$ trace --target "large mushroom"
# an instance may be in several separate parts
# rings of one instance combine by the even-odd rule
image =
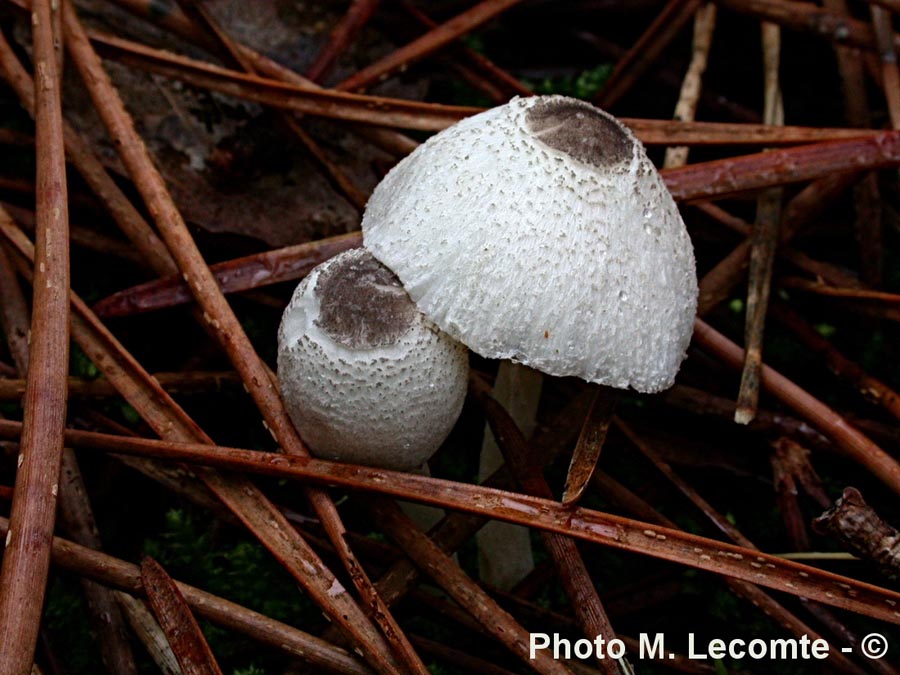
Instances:
[[[553,376],[575,376],[599,385],[648,393],[671,387],[690,341],[697,300],[697,283],[692,246],[677,208],[662,179],[631,132],[610,115],[582,101],[560,96],[521,98],[466,119],[432,137],[392,169],[374,191],[363,218],[364,245],[399,277],[413,301],[428,319],[481,356],[524,365]],[[502,365],[499,378],[509,377],[510,366]]]

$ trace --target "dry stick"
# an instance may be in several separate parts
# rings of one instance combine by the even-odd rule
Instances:
[[[150,157],[118,95],[91,46],[71,5],[66,2],[63,12],[67,46],[105,126],[116,143],[122,160],[153,216],[158,228],[204,313],[204,318],[237,370],[258,407],[268,428],[285,453],[308,457],[307,451],[288,416],[271,374],[254,350],[242,327],[218,287]],[[371,635],[364,647],[369,655],[390,665],[390,646],[397,646],[401,638],[393,632],[394,622],[344,538],[345,530],[334,504],[324,490],[311,488],[305,491],[357,589],[374,615],[373,619],[389,638],[387,643]],[[406,659],[407,668],[416,665],[413,660]]]
[[[798,496],[801,488],[825,509],[831,503],[818,476],[809,461],[810,452],[806,448],[786,437],[782,437],[771,444],[774,450],[771,460],[778,505],[783,514],[787,532],[796,551],[809,551],[809,538]],[[860,637],[848,628],[831,609],[818,603],[801,600],[805,608],[843,643],[855,648],[860,644]],[[891,665],[877,659],[868,661],[871,667],[884,675],[897,675],[897,670]]]
[[[241,383],[237,374],[229,371],[220,372],[184,371],[171,373],[167,372],[152,374],[161,387],[171,394],[184,394],[218,392]],[[118,395],[118,391],[112,383],[105,379],[88,380],[71,376],[68,380],[68,394],[70,399],[78,397],[109,397]],[[21,379],[0,379],[0,401],[19,401],[25,392],[26,381]]]
[[[575,504],[583,493],[593,474],[603,446],[612,417],[617,398],[615,389],[597,384],[594,388],[594,399],[582,426],[569,467],[561,501],[567,505]]]
[[[380,4],[380,0],[352,0],[350,6],[332,30],[326,43],[319,52],[315,60],[304,73],[306,77],[312,81],[320,81],[331,69],[337,59],[348,47],[370,19]]]
[[[663,51],[667,47],[697,10],[704,0],[669,0],[647,29],[617,63],[610,77],[595,98],[595,103],[604,108],[610,108],[627,92],[647,69],[653,64]]]
[[[230,470],[301,480],[375,493],[493,518],[657,558],[747,581],[887,621],[900,624],[899,593],[771,555],[667,528],[648,529],[645,523],[580,507],[570,508],[550,500],[518,493],[385,470],[313,459],[200,444],[133,438],[70,430],[66,434],[66,442],[74,446],[221,467]],[[21,431],[21,423],[0,420],[0,437],[17,438]]]
[[[150,557],[145,557],[141,563],[141,582],[150,606],[178,661],[184,675],[223,675],[209,646],[197,622],[179,589],[172,579],[160,564]]]
[[[770,367],[763,365],[761,372],[761,385],[790,408],[796,411],[832,441],[841,452],[871,472],[880,480],[894,491],[900,494],[900,465],[865,435],[849,425],[843,417],[794,383]],[[739,369],[743,359],[743,350],[723,335],[698,318],[695,323],[694,341],[698,346],[714,355],[731,368]]]
[[[63,133],[67,160],[73,164],[87,184],[96,195],[123,232],[145,255],[148,265],[165,274],[177,273],[177,268],[159,238],[114,181],[91,149],[71,126],[63,121]],[[14,90],[24,108],[34,117],[34,82],[20,62],[6,39],[0,33],[0,72]]]
[[[848,486],[834,505],[813,522],[816,532],[829,535],[838,540],[844,548],[866,560],[873,562],[884,575],[891,579],[900,578],[900,532],[881,518],[865,501],[857,489]]]
[[[851,127],[867,128],[871,122],[869,111],[868,95],[865,85],[865,71],[863,70],[862,57],[858,49],[836,45],[834,49],[838,62],[838,71],[841,77],[841,87],[844,97],[844,108]],[[822,4],[825,9],[836,14],[849,15],[846,0],[824,0]]]
[[[479,71],[498,86],[511,93],[524,96],[529,96],[533,94],[532,90],[519,80],[498,66],[486,57],[473,49],[463,46],[458,46],[455,52],[470,65]],[[414,19],[430,31],[439,25],[423,11],[408,0],[399,0],[398,5]]]
[[[763,21],[768,21],[789,29],[817,34],[837,44],[844,44],[869,50],[875,50],[875,37],[870,25],[846,15],[823,9],[810,2],[779,0],[716,0],[717,4],[739,13],[747,14]],[[895,45],[898,39],[894,36]]]
[[[380,600],[347,548],[342,556],[352,575],[358,568],[354,581],[367,599],[368,605],[373,608],[376,619],[381,625],[389,642],[403,662],[413,671],[425,672],[425,668],[389,612]],[[184,2],[182,8],[188,16],[200,24],[228,58],[252,74],[255,66],[243,54],[237,46],[202,6]],[[323,155],[318,147],[293,118],[285,115],[283,120],[288,126],[307,146],[314,154]],[[342,171],[332,169],[331,173],[345,188],[344,192],[353,200],[360,209],[364,206],[365,197],[349,184]],[[332,526],[332,538],[336,532],[340,535],[341,527],[339,522],[337,526]],[[325,164],[330,166],[326,159]]]
[[[295,117],[285,111],[278,111],[279,120],[298,140],[325,172],[326,176],[337,190],[361,213],[365,207],[367,196],[356,186],[339,166],[330,160],[324,150],[302,127]],[[251,75],[257,74],[252,60],[241,51],[239,47],[223,29],[202,3],[194,0],[176,0],[181,6],[186,15],[194,21],[205,34],[209,35],[212,43],[218,46],[217,52],[227,61]]]
[[[751,237],[751,247],[744,337],[745,353],[734,419],[736,423],[746,425],[755,417],[759,399],[759,377],[762,360],[763,338],[771,284],[772,273],[779,234],[779,223],[781,219],[783,188],[773,187],[762,193],[757,200],[756,222]],[[779,77],[781,40],[779,27],[767,22],[762,24],[762,38],[764,73],[764,123],[779,125],[785,121]]]
[[[518,4],[522,0],[483,0],[474,6],[431,30],[415,40],[389,54],[336,85],[335,88],[342,91],[358,91],[384,80],[401,69],[428,56]]]
[[[529,652],[530,634],[509,614],[502,609],[490,596],[468,577],[455,561],[419,530],[415,523],[393,502],[383,499],[368,499],[364,501],[367,511],[381,530],[394,540],[408,557],[457,603],[474,617],[482,629],[489,633],[508,648],[518,657],[537,672],[564,675],[572,671],[542,651],[531,658]]]
[[[590,639],[600,635],[608,642],[615,639],[615,634],[574,540],[542,532],[542,540],[558,570],[560,581],[577,617],[582,631]],[[484,411],[493,434],[511,472],[526,494],[552,499],[552,492],[547,484],[539,467],[532,458],[528,445],[517,426],[503,407],[492,398],[490,386],[473,376],[470,380],[470,390],[475,396]],[[604,673],[615,673],[617,665],[627,673],[627,666],[607,660],[600,660],[599,664]]]
[[[385,675],[396,672],[394,665],[382,657],[385,647],[378,632],[346,592],[335,592],[337,580],[275,506],[248,480],[236,475],[225,477],[208,468],[195,472],[206,485],[259,540],[308,592],[310,596],[343,631],[358,645],[369,660]],[[122,346],[73,293],[71,300],[76,311],[72,316],[72,336],[89,357],[155,431],[164,438],[207,443],[212,441]],[[0,220],[0,232],[24,259],[29,260],[33,254],[26,238],[11,225]]]
[[[710,2],[697,10],[694,21],[692,57],[684,77],[674,114],[674,119],[680,121],[694,121],[702,89],[702,78],[707,66],[716,19],[716,6]],[[663,166],[669,168],[686,165],[688,156],[688,146],[670,146],[666,150]]]
[[[689,500],[719,529],[734,542],[748,549],[758,551],[759,549],[736,528],[725,516],[720,513],[673,470],[669,464],[642,438],[628,425],[617,418],[616,425],[639,451]],[[820,635],[781,607],[774,616],[796,635],[808,635],[811,640],[821,639]],[[841,671],[860,674],[866,672],[845,658],[843,654],[835,650],[829,654],[832,662],[840,667]],[[771,607],[774,602],[770,600],[765,606]],[[741,589],[742,595],[747,589]]]
[[[37,640],[49,565],[50,547],[54,524],[66,409],[66,376],[68,367],[69,267],[68,234],[68,211],[59,76],[54,45],[51,0],[36,0],[32,19],[33,53],[40,86],[36,89],[37,245],[28,385],[24,405],[23,436],[19,453],[14,496],[0,574],[0,626],[4,627],[4,638],[0,643],[0,674],[19,675],[31,667]]]
[[[239,632],[263,644],[301,659],[333,673],[361,675],[372,675],[372,670],[346,651],[295,628],[232,602],[183,583],[175,581],[177,586],[187,602],[196,613],[222,627]],[[55,536],[52,543],[52,563],[70,572],[90,578],[109,586],[140,596],[145,595],[138,566]],[[8,520],[0,517],[0,536],[8,530]]]
[[[801,318],[798,314],[783,304],[777,304],[772,306],[772,315],[788,327],[795,336],[809,349],[823,357],[828,368],[840,378],[846,381],[868,400],[882,407],[900,421],[900,394],[882,381],[870,375],[856,363],[845,356]]]

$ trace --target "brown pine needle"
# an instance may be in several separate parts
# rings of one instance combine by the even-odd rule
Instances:
[[[68,363],[69,279],[68,212],[60,86],[53,27],[51,0],[35,0],[31,25],[35,68],[39,81],[35,94],[37,216],[36,274],[34,288],[27,390],[24,403],[25,413],[13,501],[0,574],[0,622],[4,636],[0,643],[0,674],[19,675],[30,670],[37,641],[50,558],[50,544],[54,526],[66,409],[66,390]]]
[[[594,472],[605,440],[617,398],[617,392],[612,388],[596,384],[592,404],[581,430],[570,464],[562,499],[563,504],[574,504],[580,499]]]
[[[177,586],[159,563],[148,556],[141,561],[141,582],[149,604],[173,651],[184,675],[223,675],[196,620]]]
[[[641,554],[740,579],[894,623],[900,624],[900,611],[892,604],[900,601],[900,593],[822,570],[789,562],[771,555],[667,528],[648,528],[645,523],[580,507],[565,507],[558,502],[529,495],[386,470],[272,453],[262,456],[256,451],[199,444],[133,438],[70,430],[66,434],[66,442],[72,446],[221,467],[229,470],[298,479],[370,492],[497,519]],[[15,439],[21,434],[21,423],[0,420],[0,438]]]

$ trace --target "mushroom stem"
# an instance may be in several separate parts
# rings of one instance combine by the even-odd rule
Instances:
[[[476,536],[479,556],[479,572],[482,581],[501,590],[510,590],[534,569],[534,561],[528,528],[491,520]],[[526,438],[530,438],[536,425],[536,415],[541,392],[542,373],[504,359],[500,364],[492,395],[508,412]],[[490,427],[486,426],[480,458],[479,481],[483,480],[495,472],[504,461]]]

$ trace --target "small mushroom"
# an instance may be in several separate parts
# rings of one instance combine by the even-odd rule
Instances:
[[[394,168],[375,189],[362,220],[365,246],[397,275],[420,310],[439,327],[483,357],[505,359],[497,379],[509,379],[510,361],[554,376],[575,376],[606,387],[652,393],[672,385],[691,339],[698,294],[693,248],[678,209],[639,141],[617,119],[583,101],[560,96],[520,98],[464,120],[430,138]],[[593,467],[599,447],[574,460],[564,498],[576,500]]]
[[[283,316],[278,335],[278,374],[286,407],[298,431],[316,455],[325,458],[404,471],[419,470],[445,439],[458,418],[465,398],[469,358],[464,347],[448,337],[418,311],[394,274],[362,248],[344,252],[318,266],[299,284]]]

